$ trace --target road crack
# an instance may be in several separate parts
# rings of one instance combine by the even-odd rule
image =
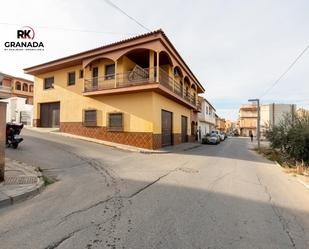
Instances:
[[[153,181],[141,188],[131,194],[127,196],[121,196],[123,195],[116,196],[118,195],[110,197],[104,200],[102,200],[84,208],[74,211],[68,214],[61,218],[61,221],[56,225],[60,225],[72,216],[76,214],[77,214],[88,211],[89,210],[98,206],[114,200],[125,199],[129,199],[133,198],[156,183],[169,175],[173,172],[177,171],[179,169],[177,168],[176,168],[159,177]]]
[[[44,248],[47,249],[54,249],[56,248],[64,242],[71,238],[72,237],[77,233],[85,229],[86,228],[81,228],[79,229],[78,229],[74,231],[63,237],[57,241],[52,243],[46,247]]]
[[[273,211],[275,215],[278,219],[280,224],[281,224],[283,230],[287,235],[292,246],[292,247],[296,249],[296,244],[289,230],[288,223],[289,223],[283,216],[280,212],[278,208],[274,203],[272,199],[272,196],[266,185],[263,184],[259,176],[256,173],[256,176],[258,180],[260,186],[263,187],[265,193],[268,197],[268,201],[270,204]]]

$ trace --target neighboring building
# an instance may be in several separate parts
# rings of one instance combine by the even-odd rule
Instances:
[[[186,64],[162,30],[159,30],[108,45],[25,69],[25,73],[35,75],[34,108],[34,126],[47,127],[60,127],[60,131],[144,148],[155,149],[165,146],[195,140],[196,136],[198,105],[198,94],[205,91],[203,87]]]
[[[216,110],[215,109],[210,103],[210,102],[205,99],[201,97],[199,97],[199,103],[201,103],[201,110],[198,114],[198,126],[199,142],[203,136],[204,137],[207,133],[209,133],[216,128],[216,121],[215,114]]]
[[[224,118],[220,118],[219,116],[216,116],[216,129],[222,132],[225,131],[226,126],[226,122]]]
[[[274,104],[265,104],[261,105],[260,109],[261,121],[260,120],[261,130],[261,131],[263,135],[268,128],[279,124],[282,119],[286,116],[284,115],[291,115],[292,118],[295,114],[296,112],[296,105],[292,104],[278,104],[272,103]]]
[[[236,129],[236,123],[230,120],[226,120],[225,125],[225,132],[230,133],[235,131]]]
[[[4,102],[7,103],[6,120],[6,122],[11,122],[24,123],[22,124],[27,125],[31,126],[32,125],[33,113],[33,105],[27,104],[26,105],[26,100],[25,98],[15,97],[10,97],[12,98],[4,99],[0,100],[0,102]]]
[[[290,104],[264,104],[260,106],[260,123],[261,129],[260,129],[262,136],[268,128],[274,125],[278,125],[287,113],[288,114],[294,115],[296,110],[296,105]],[[239,131],[241,136],[249,136],[251,131],[255,137],[256,136],[257,126],[257,106],[254,102],[253,104],[242,105],[239,112]]]
[[[249,136],[251,132],[254,136],[256,136],[257,126],[257,105],[254,103],[250,104],[243,105],[241,106],[239,112],[239,121],[238,125],[239,129],[239,135],[242,136]]]
[[[29,80],[2,73],[0,71],[0,99],[4,99],[12,97],[21,97],[26,99],[26,103],[28,104],[32,104],[33,102],[33,90],[34,88],[33,83],[34,82]]]

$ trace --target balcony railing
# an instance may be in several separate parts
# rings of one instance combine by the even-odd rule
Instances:
[[[12,87],[4,86],[0,86],[0,92],[7,93],[11,93],[12,91]]]
[[[171,77],[163,69],[159,68],[159,82],[157,82],[156,67],[152,68],[142,68],[137,66],[131,71],[109,75],[106,75],[102,77],[97,77],[89,79],[84,79],[84,92],[89,92],[122,88],[126,87],[146,85],[152,83],[158,83],[160,84],[180,97],[187,102],[195,106],[197,106],[196,100],[195,96],[189,93],[189,91],[183,91],[182,85]]]

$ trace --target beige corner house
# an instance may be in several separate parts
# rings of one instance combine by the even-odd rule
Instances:
[[[60,127],[60,131],[149,149],[155,149],[165,146],[177,144],[195,139],[196,135],[198,104],[198,94],[204,92],[204,88],[186,64],[162,30],[159,30],[91,50],[24,69],[25,73],[35,75],[34,94],[34,126],[43,127]]]

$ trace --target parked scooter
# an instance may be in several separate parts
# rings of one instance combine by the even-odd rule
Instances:
[[[6,145],[15,149],[18,147],[19,143],[23,141],[23,139],[20,135],[20,133],[24,125],[23,124],[13,123],[7,123],[6,126]]]

